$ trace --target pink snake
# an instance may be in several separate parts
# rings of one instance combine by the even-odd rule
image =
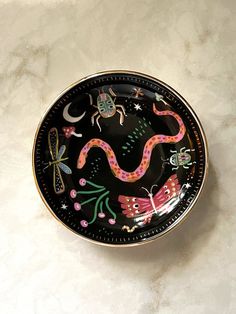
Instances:
[[[153,102],[153,112],[158,116],[164,116],[168,115],[174,117],[178,123],[179,127],[179,133],[173,136],[165,135],[155,135],[148,140],[144,146],[142,159],[140,164],[135,171],[129,172],[121,169],[117,161],[116,156],[110,145],[104,141],[100,139],[94,138],[87,142],[80,152],[77,162],[77,168],[80,169],[84,167],[89,150],[93,147],[98,147],[102,149],[105,153],[107,157],[110,168],[115,177],[122,181],[127,182],[134,182],[138,180],[143,177],[149,167],[152,151],[157,144],[163,143],[167,143],[171,144],[179,142],[184,137],[186,129],[184,124],[180,116],[176,113],[170,110],[160,111],[157,110]]]

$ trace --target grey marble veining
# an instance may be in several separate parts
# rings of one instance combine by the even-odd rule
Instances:
[[[0,136],[1,144],[0,191],[1,195],[0,218],[0,295],[1,313],[13,314],[18,313],[63,314],[76,312],[82,314],[92,313],[135,314],[209,313],[230,314],[236,313],[236,243],[235,239],[236,225],[236,199],[235,195],[236,177],[235,157],[236,153],[236,106],[235,77],[236,65],[235,20],[236,6],[235,1],[224,0],[142,1],[132,0],[28,1],[6,1],[0,1]],[[200,118],[208,139],[210,158],[209,177],[200,200],[184,223],[165,237],[145,246],[122,249],[99,247],[81,240],[54,220],[38,196],[31,171],[31,152],[35,130],[42,115],[52,100],[70,83],[92,73],[108,69],[125,69],[143,72],[163,80],[180,92],[190,103]]]

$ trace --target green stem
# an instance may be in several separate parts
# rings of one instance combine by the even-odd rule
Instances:
[[[101,201],[100,204],[100,212],[103,213],[103,201]]]
[[[108,201],[109,203],[109,197],[107,197],[105,201],[106,206],[108,210],[113,216],[113,217],[116,221],[116,215],[110,207]]]
[[[87,183],[92,186],[96,188],[104,188],[104,186],[101,186],[94,183],[88,180],[86,180],[86,184]]]
[[[105,188],[101,188],[103,189],[88,191],[77,191],[77,194],[90,194],[97,193],[101,192],[105,190]]]
[[[101,199],[106,196],[106,195],[110,193],[108,190],[107,192],[106,192],[101,195],[100,196],[97,200],[95,206],[93,218],[89,223],[88,221],[88,224],[92,224],[96,219],[97,217],[98,205]]]
[[[94,198],[91,198],[85,201],[80,204],[81,206],[93,201],[94,200],[96,200],[96,197],[92,197]]]

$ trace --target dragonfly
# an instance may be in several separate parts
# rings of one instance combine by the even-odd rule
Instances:
[[[62,158],[64,154],[66,149],[66,145],[61,145],[58,151],[58,147],[59,145],[58,134],[58,130],[54,127],[49,130],[48,135],[48,143],[49,149],[52,159],[44,169],[44,170],[52,166],[53,166],[53,187],[56,194],[60,194],[64,192],[65,190],[65,186],[62,178],[61,171],[61,169],[64,173],[68,174],[72,174],[72,170],[63,162],[69,158],[67,157]]]

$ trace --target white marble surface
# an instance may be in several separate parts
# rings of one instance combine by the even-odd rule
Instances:
[[[23,1],[0,1],[0,6],[0,158],[1,162],[0,173],[0,310],[2,314],[29,313],[44,314],[89,313],[137,314],[208,313],[236,313],[236,228],[236,170],[235,166],[236,146],[236,107],[235,98],[236,46],[235,41],[236,25],[235,21],[236,1],[221,0],[141,1],[137,0]],[[35,130],[41,116],[51,101],[70,83],[89,74],[106,69],[127,69],[140,71],[155,76],[171,85],[189,101],[201,119],[208,138],[210,154],[210,166],[209,179],[201,199],[188,219],[177,229],[163,238],[146,246],[124,249],[100,247],[79,239],[55,220],[46,209],[36,191],[31,169],[31,152]]]

